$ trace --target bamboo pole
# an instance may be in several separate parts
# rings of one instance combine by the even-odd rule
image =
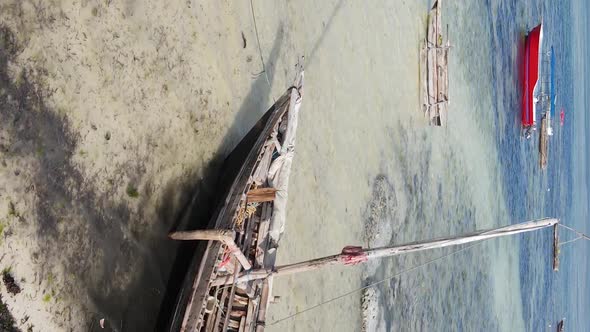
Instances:
[[[274,269],[266,268],[248,271],[244,273],[240,274],[236,282],[245,282],[258,279],[266,278],[270,276],[280,276],[315,270],[332,265],[354,265],[371,259],[391,256],[433,249],[453,246],[521,233],[533,231],[556,225],[559,219],[548,218],[499,228],[481,231],[459,236],[441,238],[425,241],[419,241],[396,246],[370,249],[353,248],[349,247],[345,248],[342,253],[293,264],[275,267]],[[212,281],[212,286],[230,284],[234,282],[234,276],[228,276],[226,277],[219,277]]]
[[[204,230],[182,231],[170,233],[169,238],[176,240],[212,240],[219,241],[226,245],[231,253],[239,262],[245,270],[250,270],[252,266],[246,256],[241,251],[234,241],[235,235],[235,231],[231,230],[215,229],[210,230]]]
[[[182,231],[174,232],[169,234],[169,238],[176,240],[214,240],[224,242],[231,238],[231,242],[235,237],[235,231],[231,230],[215,229],[211,229],[209,230],[204,230]]]

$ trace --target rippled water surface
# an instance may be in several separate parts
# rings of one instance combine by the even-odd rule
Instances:
[[[519,70],[526,31],[543,20],[545,27],[544,52],[554,45],[557,55],[558,104],[569,108],[573,94],[571,82],[566,79],[571,71],[570,48],[570,3],[542,1],[525,2],[492,0],[488,1],[445,1],[443,15],[451,39],[449,125],[445,128],[430,128],[418,108],[418,48],[424,33],[429,1],[403,2],[371,2],[371,6],[341,1],[312,10],[304,5],[291,9],[295,17],[305,11],[307,25],[295,28],[306,37],[306,51],[312,52],[307,68],[308,85],[298,140],[298,153],[290,186],[289,219],[279,259],[284,263],[335,253],[346,244],[377,246],[443,236],[549,216],[563,216],[569,200],[571,127],[555,125],[555,136],[551,138],[549,168],[542,172],[538,165],[538,136],[529,141],[521,139],[519,122],[520,84]],[[379,297],[378,327],[382,330],[540,330],[565,316],[560,275],[551,271],[551,230],[533,234],[489,241],[396,277],[390,276],[451,252],[451,249],[386,259],[362,267],[338,268],[275,280],[275,293],[283,299],[271,309],[270,330],[292,329],[297,330],[340,328],[353,331],[361,328],[359,292],[305,312],[310,307],[367,284],[389,278],[377,286]]]

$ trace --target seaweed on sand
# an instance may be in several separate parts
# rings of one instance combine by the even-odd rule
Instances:
[[[0,294],[0,329],[1,331],[12,332],[20,332],[20,331],[16,326],[16,322],[14,318],[2,300],[2,296]]]
[[[21,292],[21,289],[16,282],[10,271],[6,270],[5,269],[2,273],[2,279],[5,286],[8,292],[14,295],[15,295]]]

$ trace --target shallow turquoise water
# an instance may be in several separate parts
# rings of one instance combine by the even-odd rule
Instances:
[[[475,3],[449,2],[444,13],[451,23],[451,36],[454,47],[451,62],[451,88],[460,84],[461,78],[473,85],[468,92],[479,95],[469,110],[474,114],[472,125],[478,127],[484,143],[492,145],[490,171],[498,186],[487,193],[488,199],[483,202],[471,197],[469,186],[481,186],[481,179],[469,176],[462,178],[462,167],[477,162],[478,155],[465,153],[462,146],[452,146],[443,167],[452,170],[456,177],[452,179],[436,178],[437,170],[431,170],[430,150],[421,150],[409,160],[403,177],[412,200],[403,223],[396,226],[391,242],[398,242],[405,237],[426,238],[430,236],[465,232],[489,223],[490,218],[496,226],[549,216],[565,218],[570,196],[570,127],[558,128],[550,144],[550,163],[547,171],[543,172],[538,168],[537,138],[527,141],[521,139],[519,121],[520,89],[519,70],[525,33],[543,18],[545,27],[544,52],[553,45],[557,51],[559,61],[557,73],[560,97],[568,109],[573,91],[566,80],[570,71],[569,3],[498,1]],[[556,323],[567,311],[563,304],[563,275],[551,271],[551,231],[547,230],[510,239],[492,240],[433,264],[394,279],[390,283],[379,286],[386,330],[519,330],[538,331]],[[381,279],[403,267],[413,266],[443,254],[439,252],[406,257],[385,262],[367,282]],[[407,132],[409,138],[398,145],[405,146],[415,140],[416,128]],[[465,145],[477,146],[478,142],[465,137]],[[432,201],[436,202],[433,215],[427,212]],[[487,216],[479,214],[486,204],[489,208]],[[463,162],[457,164],[456,157],[463,153]],[[392,219],[388,214],[382,218],[384,223]],[[409,155],[403,147],[398,154]],[[547,65],[542,70],[545,75],[549,70]]]
[[[453,47],[450,58],[450,108],[448,128],[429,128],[417,107],[417,53],[430,1],[410,2],[378,2],[366,7],[344,3],[332,17],[329,10],[318,9],[317,15],[329,17],[328,29],[320,44],[311,43],[314,56],[307,68],[311,94],[302,109],[298,151],[292,176],[287,228],[278,261],[292,262],[337,252],[342,245],[363,243],[372,247],[456,234],[544,217],[560,217],[569,225],[572,196],[572,123],[568,117],[564,128],[555,123],[555,134],[550,143],[550,163],[544,173],[538,166],[538,136],[529,141],[520,138],[520,92],[519,69],[526,31],[543,20],[545,24],[545,51],[553,45],[557,54],[558,107],[571,108],[574,85],[569,78],[572,71],[572,5],[568,2],[541,1],[492,0],[484,1],[445,1],[443,15]],[[337,328],[354,331],[359,329],[360,301],[356,294],[286,319],[280,320],[352,289],[388,278],[377,287],[379,298],[378,330],[413,331],[542,330],[575,312],[565,303],[572,289],[564,286],[574,265],[566,249],[559,274],[551,271],[551,229],[536,233],[485,242],[397,277],[391,276],[453,251],[449,249],[380,260],[363,268],[335,269],[276,281],[276,290],[285,300],[271,308],[271,330],[298,330]],[[342,93],[355,98],[342,102]],[[309,14],[310,26],[316,14]]]

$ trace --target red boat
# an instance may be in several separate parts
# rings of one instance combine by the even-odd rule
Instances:
[[[536,122],[536,104],[534,95],[537,85],[539,76],[540,52],[542,44],[543,32],[541,23],[530,31],[526,38],[525,46],[524,73],[522,111],[522,125],[526,132],[527,138],[530,137],[531,130],[535,130]]]

